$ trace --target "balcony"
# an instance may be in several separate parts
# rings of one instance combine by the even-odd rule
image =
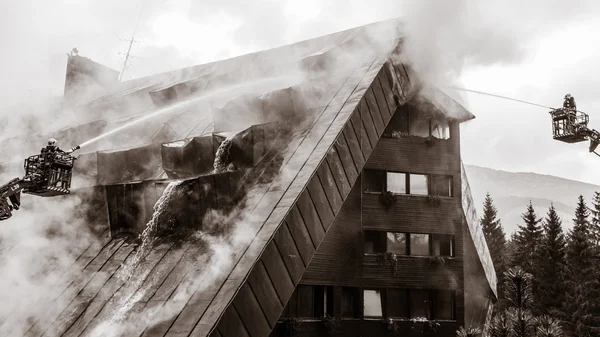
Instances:
[[[438,197],[439,205],[433,205],[429,204],[427,196],[407,195],[397,195],[395,203],[387,209],[380,201],[380,197],[381,193],[373,192],[365,192],[363,195],[363,229],[380,229],[401,232],[413,232],[418,228],[418,232],[436,234],[461,234],[460,228],[461,210],[459,202],[456,198],[448,197]]]
[[[452,139],[445,140],[434,138],[430,141],[426,138],[414,136],[408,136],[397,139],[393,138],[381,138],[375,147],[364,169],[374,169],[403,172],[426,172],[433,174],[445,175],[458,173],[460,168],[459,145]]]
[[[288,331],[292,325],[287,320],[283,319],[276,324],[270,335],[271,337],[280,336],[340,336],[348,337],[371,336],[386,336],[390,335],[390,329],[395,328],[399,335],[408,337],[435,336],[454,336],[459,327],[456,321],[438,321],[414,322],[409,319],[394,319],[393,322],[387,322],[381,318],[367,318],[363,320],[359,319],[341,319],[335,329],[328,331],[323,322],[318,319],[306,320],[300,319],[295,326],[295,334]]]
[[[463,272],[462,259],[454,257],[443,257],[443,262],[433,257],[429,257],[396,255],[395,258],[388,256],[386,259],[384,254],[365,254],[363,257],[363,285],[367,287],[394,287],[413,288],[417,287],[421,288],[444,289],[458,289],[460,282],[460,276]]]

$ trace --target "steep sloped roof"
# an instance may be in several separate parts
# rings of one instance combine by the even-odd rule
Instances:
[[[411,79],[406,71],[395,71],[388,58],[397,41],[394,36],[387,41],[387,47],[373,46],[358,57],[354,66],[337,68],[338,74],[328,76],[330,87],[323,103],[309,108],[315,113],[314,121],[304,128],[299,128],[283,152],[278,173],[273,181],[258,185],[248,192],[245,206],[230,236],[202,235],[178,245],[165,240],[149,248],[128,280],[121,273],[131,261],[135,261],[143,247],[136,248],[119,238],[107,239],[83,252],[75,265],[57,286],[56,297],[44,304],[44,315],[28,320],[22,335],[31,336],[127,336],[268,336],[307,266],[349,193],[398,104],[404,104],[412,94]],[[323,67],[333,55],[333,47],[352,42],[368,29],[363,27],[290,46],[198,67],[180,73],[181,77],[189,78],[203,72],[216,74],[227,69],[241,72],[252,63],[262,71],[284,66],[270,60],[301,58],[312,67]],[[225,222],[229,220],[225,214],[211,213],[212,219]],[[146,79],[138,84],[144,87],[150,79]],[[312,81],[322,81],[323,77],[312,77]],[[319,56],[310,60],[306,55]]]

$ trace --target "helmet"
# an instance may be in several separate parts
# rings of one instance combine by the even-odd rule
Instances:
[[[48,145],[51,146],[55,146],[57,142],[56,139],[52,138],[51,137],[48,141]]]
[[[570,98],[571,96],[571,94],[567,94],[566,93],[565,98]]]

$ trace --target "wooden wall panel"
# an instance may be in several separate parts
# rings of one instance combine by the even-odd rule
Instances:
[[[307,189],[314,205],[322,225],[326,232],[333,221],[334,215],[331,206],[328,200],[322,184],[318,176],[319,175],[314,175],[308,184]],[[330,186],[324,187],[331,190]],[[334,185],[333,188],[337,188]]]
[[[294,284],[297,284],[305,270],[305,265],[300,255],[295,242],[288,229],[286,224],[284,223],[281,227],[275,234],[274,241],[282,257]]]
[[[251,336],[267,336],[270,332],[272,328],[269,324],[265,315],[263,312],[257,299],[249,285],[244,284],[239,291],[233,302],[233,306],[239,315],[246,328]]]
[[[365,162],[370,156],[373,148],[370,143],[367,135],[366,130],[363,124],[361,114],[362,116],[362,110],[358,108],[352,116],[350,120],[355,132],[360,145],[360,148],[362,152]]]
[[[325,234],[324,229],[320,221],[314,205],[308,194],[308,191],[304,191],[298,199],[295,206],[293,207],[288,215],[288,224],[293,225],[300,223],[304,223],[310,234],[315,247],[318,247],[322,240]]]
[[[311,235],[299,214],[296,208],[295,222],[290,223],[292,211],[291,210],[285,223],[285,224],[294,240],[296,246],[305,266],[309,263],[315,250],[315,246],[311,238]]]
[[[363,99],[365,102],[365,106],[370,113],[377,135],[381,135],[385,129],[384,118],[382,117],[382,113],[375,98],[373,91],[373,86],[371,86],[365,95]],[[379,136],[374,139],[378,140]]]
[[[269,276],[282,303],[287,301],[293,292],[295,287],[285,265],[282,257],[273,242],[267,246],[267,247],[263,253],[261,260],[264,265]]]
[[[371,148],[375,148],[375,146],[379,140],[378,133],[374,125],[373,118],[370,110],[368,107],[367,102],[365,98],[363,98],[360,103],[358,110],[359,110],[360,118],[362,122],[362,126],[364,127],[365,131],[366,138]]]
[[[344,168],[337,151],[329,151],[326,157],[326,161],[332,174],[334,180],[338,188],[341,195],[342,196],[346,195],[350,192],[351,186],[345,173]]]
[[[284,307],[284,305],[277,294],[275,287],[262,263],[257,263],[250,274],[247,283],[252,290],[261,308],[265,315],[270,327],[274,326]]]
[[[434,144],[428,145],[425,138],[413,136],[409,136],[398,139],[388,138],[381,138],[364,168],[369,169],[375,169],[404,172],[438,174],[455,174],[459,173],[460,158],[449,151],[456,146],[449,140],[436,140]]]
[[[346,174],[346,176],[351,186],[357,180],[358,175],[362,168],[357,166],[352,157],[350,148],[349,148],[344,135],[342,134],[337,140],[333,148],[338,155],[343,168]],[[331,155],[334,156],[333,152]]]
[[[456,228],[455,221],[459,220],[460,216],[458,210],[457,200],[450,198],[446,198],[440,199],[440,203],[438,207],[428,206],[427,197],[421,196],[397,196],[396,203],[387,210],[379,201],[380,195],[376,193],[363,194],[363,229],[370,229],[389,230],[422,233],[445,234],[453,234],[458,235],[461,233],[460,228]]]
[[[389,121],[396,109],[396,103],[393,96],[394,94],[391,88],[389,79],[386,72],[384,67],[373,84],[373,91],[376,97],[377,102],[379,103],[379,107],[383,116],[387,116],[387,120]]]
[[[356,132],[351,121],[344,126],[343,133],[351,153],[353,161],[356,165],[356,169],[360,172],[365,163],[365,159],[364,155],[361,150],[360,133]],[[355,111],[352,115],[356,115]]]
[[[397,263],[398,272],[394,276],[393,266],[383,264],[378,261],[378,257],[374,254],[368,254],[363,257],[363,287],[397,287],[413,289],[428,289],[459,290],[463,288],[460,282],[462,278],[462,266],[463,262],[462,258],[445,258],[445,264],[442,266],[434,264],[426,257],[397,256]]]
[[[360,285],[360,281],[362,261],[361,239],[360,205],[361,201],[360,186],[360,181],[357,182],[344,202],[343,206],[325,237],[319,249],[315,254],[306,270],[302,278],[301,283],[305,284],[326,285]]]
[[[324,191],[335,216],[337,215],[342,206],[343,201],[342,196],[333,175],[331,170],[327,161],[324,161],[321,165],[317,171],[318,179],[323,186]]]
[[[225,310],[224,314],[220,319],[220,323],[218,326],[218,330],[220,334],[226,336],[249,337],[251,336],[246,328],[243,324],[241,319],[237,311],[234,306],[230,305]]]

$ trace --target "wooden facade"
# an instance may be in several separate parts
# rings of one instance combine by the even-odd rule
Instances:
[[[377,100],[379,95],[372,95],[362,103],[356,121],[361,131],[360,135],[354,134],[347,138],[362,140],[353,153],[348,150],[347,161],[342,181],[356,177],[356,181],[317,250],[271,336],[291,336],[294,329],[302,336],[385,336],[394,324],[401,336],[450,336],[467,322],[480,327],[486,318],[471,318],[476,313],[486,315],[489,303],[483,306],[468,308],[470,317],[466,320],[464,269],[465,261],[473,262],[474,249],[468,250],[469,258],[464,257],[464,240],[471,240],[464,228],[461,189],[460,139],[458,121],[446,120],[451,136],[444,139],[406,135],[392,138],[389,134],[401,126],[403,118],[412,112],[424,119],[436,117],[414,106],[404,105],[394,109],[394,118],[377,111],[369,110],[369,106],[385,106]],[[392,262],[383,262],[385,253],[369,253],[365,251],[366,236],[372,233],[410,233],[422,235],[446,235],[451,237],[451,255],[436,259],[436,253],[429,252],[428,256],[395,255]],[[436,203],[430,202],[430,195],[396,194],[396,202],[388,208],[381,203],[381,194],[386,191],[385,172],[399,172],[448,177],[451,182],[450,195],[439,196]],[[378,317],[369,317],[365,312],[365,291],[380,290],[381,311]],[[427,296],[427,322],[410,321],[421,318],[410,311],[424,308],[412,308],[411,293]],[[452,307],[440,309],[435,305],[448,305],[438,298],[437,293],[447,293]],[[328,330],[324,314],[331,315],[337,323],[335,328]],[[358,163],[364,163],[363,168],[350,164],[355,157]],[[385,323],[385,318],[392,318],[394,323]],[[385,129],[388,136],[382,138]]]

